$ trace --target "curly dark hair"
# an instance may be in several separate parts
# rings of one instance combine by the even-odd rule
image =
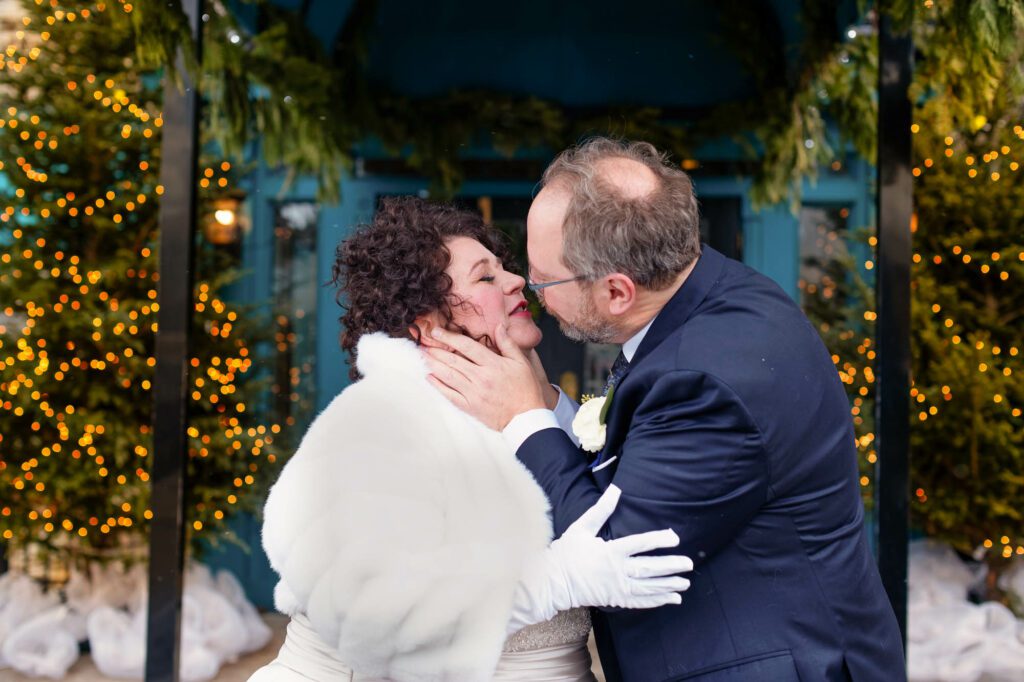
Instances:
[[[419,334],[414,325],[417,317],[438,311],[447,327],[465,331],[453,324],[452,308],[461,304],[451,296],[452,280],[445,272],[452,259],[445,242],[456,237],[466,237],[477,240],[503,261],[509,262],[507,248],[500,232],[484,224],[482,218],[474,212],[409,196],[383,199],[370,224],[358,227],[354,233],[337,247],[331,282],[338,288],[336,299],[343,309],[341,346],[349,355],[350,377],[357,381],[356,350],[359,339],[365,334],[381,331],[392,337],[410,339],[419,344]]]

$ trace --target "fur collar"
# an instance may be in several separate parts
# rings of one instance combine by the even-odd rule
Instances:
[[[282,577],[274,595],[279,608],[290,614],[305,614],[323,642],[358,675],[407,682],[478,682],[491,678],[500,655],[522,567],[545,550],[551,538],[548,499],[502,437],[454,406],[425,379],[429,369],[419,347],[411,341],[374,333],[359,339],[356,366],[365,378],[345,388],[314,421],[270,492],[264,512],[263,541],[270,564]]]
[[[382,332],[375,332],[361,337],[357,345],[356,362],[357,368],[364,378],[384,374],[399,374],[404,376],[421,378],[426,376],[429,372],[420,347],[411,340],[403,338],[393,338]]]

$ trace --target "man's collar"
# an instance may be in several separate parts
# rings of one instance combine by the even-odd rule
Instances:
[[[718,281],[728,258],[705,244],[702,247],[702,252],[692,272],[676,293],[655,317],[654,322],[645,332],[631,362],[631,366],[641,359],[657,346],[670,334],[684,324],[693,312],[702,302]]]
[[[623,344],[621,350],[628,363],[631,362],[644,337],[657,318],[656,314],[644,327]]]
[[[655,312],[652,318],[636,333],[624,343],[621,348],[623,354],[627,362],[632,362],[644,339],[648,332],[658,319],[662,312],[676,297],[680,289],[686,285],[686,281],[692,276],[693,272],[696,268],[696,261],[688,270],[687,276],[679,286],[676,291],[669,299],[662,308]],[[705,245],[705,249],[710,248]]]

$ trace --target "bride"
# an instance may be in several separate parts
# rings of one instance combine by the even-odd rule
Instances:
[[[500,435],[453,406],[429,384],[421,346],[436,344],[429,332],[438,325],[490,343],[487,332],[507,323],[508,336],[530,355],[550,407],[557,407],[561,394],[548,384],[534,349],[542,339],[523,298],[524,279],[502,267],[500,240],[475,214],[413,198],[385,199],[372,222],[339,246],[333,276],[344,309],[342,346],[353,358],[352,383],[318,416],[270,492],[265,509],[263,545],[280,580],[275,591],[276,608],[292,616],[278,659],[255,673],[250,682],[305,680],[476,681],[494,680],[594,681],[587,644],[590,606],[649,608],[679,603],[689,581],[677,575],[693,566],[685,556],[635,556],[679,544],[674,532],[666,530],[605,542],[596,535],[615,507],[618,491],[614,487],[554,543],[546,497]]]

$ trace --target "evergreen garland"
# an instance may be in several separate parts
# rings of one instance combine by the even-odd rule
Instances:
[[[788,66],[776,36],[763,28],[770,19],[768,6],[736,0],[722,2],[723,42],[754,77],[755,86],[747,100],[718,104],[701,121],[670,121],[658,107],[610,107],[603,116],[582,119],[554,101],[495,92],[465,90],[421,100],[374,88],[366,81],[363,63],[377,8],[377,0],[355,0],[334,52],[328,55],[296,14],[262,0],[253,3],[265,18],[264,29],[250,33],[223,3],[211,3],[205,27],[203,90],[210,106],[206,115],[213,135],[230,154],[240,155],[246,142],[258,139],[268,163],[284,165],[290,173],[316,176],[322,198],[336,200],[341,174],[352,165],[355,146],[374,137],[430,180],[439,196],[452,196],[465,177],[458,151],[480,141],[480,131],[493,131],[489,143],[508,157],[523,148],[561,149],[592,133],[648,140],[684,160],[705,142],[735,139],[757,163],[750,196],[758,207],[787,200],[798,206],[803,179],[816,179],[819,168],[848,145],[864,158],[874,159],[877,121],[877,9],[866,13],[867,24],[852,39],[840,33],[836,21],[841,1],[802,0],[799,9],[804,38],[794,67]],[[1020,0],[951,0],[938,6],[913,0],[890,0],[880,5],[898,30],[913,29],[918,45],[926,46],[915,75],[912,99],[945,107],[951,124],[990,106],[1003,75],[1019,69],[1017,33],[1024,14]],[[188,38],[179,3],[152,3],[134,20],[142,63],[170,65],[171,47]]]
[[[833,159],[833,150],[848,143],[870,159],[874,149],[876,72],[870,31],[848,41],[835,26],[840,2],[802,2],[801,17],[806,37],[796,68],[788,68],[776,38],[764,29],[764,18],[748,3],[731,0],[720,10],[729,16],[722,39],[754,76],[756,85],[747,100],[716,105],[701,121],[669,121],[658,107],[611,107],[600,117],[580,117],[554,101],[495,92],[461,90],[439,97],[417,99],[375,88],[366,81],[363,62],[376,11],[376,0],[356,0],[333,53],[328,55],[296,15],[265,2],[255,3],[266,16],[265,29],[250,34],[227,8],[214,2],[205,25],[203,89],[209,101],[208,120],[215,136],[229,153],[239,154],[248,140],[259,139],[267,162],[284,164],[291,173],[316,176],[322,198],[336,200],[340,174],[352,165],[355,145],[369,138],[380,140],[393,154],[403,153],[410,166],[431,180],[438,195],[452,196],[465,177],[459,151],[480,140],[481,131],[491,131],[490,145],[509,157],[518,149],[541,147],[561,149],[592,133],[648,140],[680,159],[690,158],[703,143],[735,138],[759,164],[751,195],[757,205],[788,199],[798,204],[802,179],[815,176],[820,165]],[[170,13],[179,17],[152,22],[156,31],[167,30],[165,38],[149,37],[138,45],[148,60],[167,59],[167,45],[180,38],[180,6],[160,3],[146,11]],[[837,123],[832,130],[826,124],[826,114]]]

